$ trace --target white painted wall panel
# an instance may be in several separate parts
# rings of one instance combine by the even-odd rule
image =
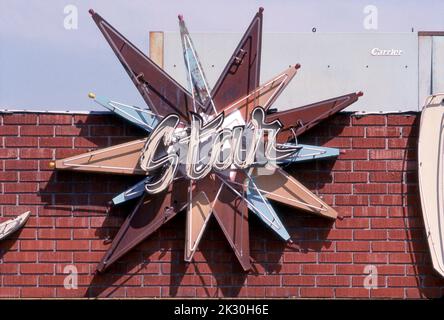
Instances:
[[[330,33],[264,33],[263,38],[261,81],[266,81],[292,64],[299,63],[303,66],[292,82],[274,105],[281,109],[302,105],[360,90],[364,92],[364,95],[358,102],[347,109],[351,111],[418,111],[418,37],[416,33],[368,33],[364,34],[346,33],[342,34]],[[210,84],[214,84],[241,37],[241,34],[211,34],[199,33],[191,35],[196,46]],[[165,33],[165,69],[183,84],[187,86],[179,33]],[[401,56],[375,56],[371,54],[373,48],[402,50]]]
[[[418,69],[418,86],[419,90],[418,95],[418,105],[421,110],[422,107],[426,99],[432,92],[432,87],[431,89],[432,81],[432,36],[420,36],[418,42],[419,40]]]
[[[440,36],[433,36],[432,39],[432,94],[440,93],[444,93],[444,37]]]

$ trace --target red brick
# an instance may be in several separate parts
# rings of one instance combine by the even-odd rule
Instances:
[[[53,151],[52,149],[48,149],[38,148],[40,149],[35,148],[31,149],[32,148],[29,148],[25,149],[20,149],[20,158],[23,159],[51,159],[52,157]]]
[[[38,218],[33,215],[32,214],[27,223],[27,227],[33,227],[48,228],[48,227],[52,228],[54,225],[54,219],[49,217],[38,217]]]
[[[19,127],[14,125],[3,125],[1,126],[0,127],[0,135],[2,136],[6,136],[10,135],[13,136],[17,136],[19,131]]]
[[[46,240],[24,240],[20,241],[20,249],[23,251],[51,251],[55,249],[54,241]]]
[[[335,296],[338,298],[369,298],[370,296],[370,290],[363,288],[336,288],[335,291]]]
[[[23,274],[53,274],[54,272],[54,266],[53,264],[45,263],[41,263],[35,264],[37,263],[33,263],[31,264],[21,264],[20,267],[20,273]]]
[[[122,220],[120,218],[116,217],[106,217],[103,216],[99,217],[91,217],[90,221],[91,227],[120,227],[122,222]]]
[[[401,172],[370,172],[370,182],[397,182],[401,183],[403,178],[403,173]]]
[[[348,230],[342,229],[344,230],[339,230],[331,229],[330,231],[329,229],[327,236],[326,235],[326,240],[343,240],[352,239],[353,233],[353,232],[354,231],[346,229]]]
[[[55,152],[55,158],[57,159],[61,159],[74,156],[87,152],[89,150],[81,149],[76,149],[62,148],[60,149],[56,149]]]
[[[352,146],[352,142],[351,138],[339,138],[335,137],[334,139],[329,139],[326,141],[319,141],[319,144],[324,147],[337,148],[351,148]]]
[[[39,252],[39,262],[45,262],[66,263],[73,262],[73,253],[71,252],[52,252],[46,251],[48,252]],[[79,262],[81,261],[75,261],[77,262],[75,263]]]
[[[368,228],[369,226],[369,219],[363,218],[345,218],[341,220],[336,220],[335,224],[336,228],[340,229],[345,228],[357,229],[364,228]]]
[[[7,147],[37,147],[38,145],[38,138],[36,137],[5,137],[4,139],[6,148]]]
[[[400,128],[396,127],[370,127],[366,128],[366,136],[369,137],[384,137],[382,138],[389,137],[397,137],[401,136],[401,132]]]
[[[373,242],[372,245],[372,251],[377,252],[404,252],[405,250],[405,242],[397,241],[390,241],[388,242]]]
[[[387,162],[385,161],[378,161],[372,160],[374,161],[354,161],[353,166],[353,170],[360,171],[382,171],[386,170],[387,166]]]
[[[299,296],[297,287],[267,287],[266,290],[266,297],[269,298],[288,298],[295,297]],[[197,296],[201,296],[199,294],[199,289],[201,288],[197,288]],[[212,295],[212,297],[216,297],[216,295]]]
[[[337,242],[336,245],[337,251],[356,252],[360,251],[363,252],[369,252],[370,250],[370,243],[365,241],[340,241],[342,242]]]
[[[248,275],[247,278],[247,285],[250,286],[280,286],[281,282],[281,276],[279,275],[261,275],[257,276],[253,275]],[[196,282],[197,285],[200,282]],[[203,276],[198,276],[201,277]]]
[[[392,277],[388,277],[388,286],[391,287],[417,287],[421,285],[421,280],[418,278],[413,276],[407,277],[409,276],[405,276],[399,277],[400,276],[395,277],[391,276]]]
[[[108,138],[96,138],[98,137],[90,138],[89,138],[78,137],[74,138],[74,147],[77,148],[77,147],[84,148],[92,148],[103,147],[107,146],[108,140]]]
[[[103,252],[74,252],[74,261],[79,262],[85,262],[98,263],[103,257]]]
[[[16,204],[17,200],[17,196],[14,194],[0,194],[0,204]]]
[[[37,122],[37,116],[36,114],[22,113],[23,114],[17,113],[13,113],[15,114],[4,114],[3,117],[3,123],[6,124],[36,124]]]
[[[3,189],[5,194],[6,193],[29,193],[34,192],[34,193],[38,191],[38,184],[36,183],[18,183],[20,184],[14,183],[5,183]]]
[[[432,298],[441,298],[444,294],[440,288],[406,288],[405,291],[405,297],[409,299],[427,298],[431,299]]]
[[[96,239],[97,237],[96,233],[97,233],[96,229],[74,229],[72,230],[73,234],[73,238],[76,239]],[[69,228],[68,230],[70,231]]]
[[[379,207],[354,207],[353,210],[353,217],[385,217],[388,215],[387,212],[387,207],[377,206]]]
[[[73,142],[72,138],[64,137],[50,137],[52,138],[47,137],[43,137],[41,138],[40,139],[39,146],[42,147],[73,147]]]
[[[357,288],[364,287],[365,289],[364,285],[369,279],[369,275],[366,271],[365,275],[357,276],[353,276],[352,279],[352,286],[355,287],[359,287]],[[381,276],[376,276],[376,281],[372,282],[373,286],[374,291],[378,288],[380,288],[387,287],[386,280],[386,278]]]
[[[43,240],[44,239],[55,239],[53,240],[62,239],[70,239],[71,237],[71,233],[72,231],[68,229],[39,229],[38,232],[38,238]]]
[[[19,276],[7,276],[3,278],[3,284],[6,286],[33,286],[37,285],[37,276],[27,275],[21,275]]]
[[[76,126],[58,126],[55,128],[55,132],[56,136],[78,136],[82,134],[83,135],[89,135],[88,132],[88,127]]]
[[[370,296],[373,298],[393,298],[391,299],[400,298],[404,298],[404,289],[400,288],[379,288],[375,289],[371,289]]]
[[[334,175],[334,182],[337,183],[342,183],[349,182],[347,183],[356,182],[367,182],[368,180],[368,173],[364,172],[335,172]]]
[[[388,144],[388,148],[393,149],[400,149],[415,148],[417,145],[417,141],[415,140],[410,139],[406,138],[398,138],[394,139],[387,139]]]
[[[70,183],[62,182],[56,183],[58,182],[42,182],[38,185],[40,189],[44,190],[45,193],[57,193],[55,192],[62,193],[71,193],[74,186]],[[59,211],[54,212],[60,215],[67,215],[67,211],[66,209],[64,214],[62,210],[57,210]],[[45,210],[48,208],[45,208],[40,211],[43,213],[49,210]],[[87,191],[84,188],[85,192]]]
[[[352,125],[363,125],[367,126],[372,125],[385,125],[386,119],[385,115],[366,115],[362,116],[353,116],[352,119]]]
[[[352,163],[353,162],[349,161],[336,160],[333,165],[330,169],[333,171],[347,171],[347,172],[351,171],[352,167]]]
[[[65,217],[61,217],[56,219],[56,227],[65,228],[88,228],[89,226],[89,219],[86,217],[71,218]]]
[[[284,262],[303,262],[305,263],[316,262],[316,253],[311,252],[307,253],[299,252],[286,252],[284,255]]]
[[[371,227],[377,229],[379,229],[384,228],[382,229],[404,228],[405,226],[405,222],[403,218],[375,218],[371,220]]]
[[[318,192],[322,194],[350,194],[352,190],[352,186],[348,184],[324,184],[323,186],[318,188]]]
[[[354,138],[352,141],[352,147],[355,148],[373,149],[378,148],[385,148],[386,144],[385,140],[381,138]]]
[[[373,263],[387,263],[388,259],[387,254],[383,253],[354,253],[353,256],[353,262],[356,263],[364,263],[368,264]]]
[[[356,127],[350,126],[352,127],[341,127],[339,132],[333,127],[331,127],[332,134],[333,136],[350,137],[364,137],[365,132],[365,128],[363,127]]]
[[[334,289],[332,288],[310,288],[306,287],[308,288],[302,288],[300,289],[300,293],[301,297],[310,298],[330,298],[334,297]]]
[[[58,299],[61,298],[84,298],[88,296],[88,292],[89,292],[87,287],[79,287],[76,289],[66,289],[63,287],[56,287],[56,295],[55,295]],[[159,290],[160,292],[160,288],[156,288]],[[130,289],[129,287],[128,290]]]
[[[50,298],[55,297],[55,288],[45,287],[25,287],[21,289],[21,297],[24,298]]]
[[[34,160],[5,160],[5,169],[8,170],[37,170],[38,168],[38,162]]]
[[[43,276],[39,276],[39,286],[43,287],[50,286],[63,286],[64,281],[67,275],[41,275]],[[90,284],[92,280],[92,276],[83,275],[78,277],[78,285],[81,286],[85,286]],[[98,281],[96,281],[95,285],[104,285]],[[113,276],[109,276],[108,279],[109,279]],[[112,283],[108,284],[111,285]]]
[[[22,126],[20,129],[20,135],[23,136],[53,136],[54,134],[54,127],[52,126],[44,126],[38,125],[40,126]]]
[[[1,172],[0,170],[0,181],[16,181],[18,180],[18,176],[17,172]]]
[[[335,196],[335,204],[338,205],[368,205],[369,201],[368,196],[356,195],[339,195]]]
[[[89,241],[87,240],[60,240],[56,241],[56,250],[59,251],[88,251],[89,249]]]
[[[327,262],[328,263],[351,263],[352,261],[352,253],[347,252],[335,253],[327,253],[321,252],[319,255],[319,262],[323,263]]]
[[[282,278],[282,282],[284,286],[289,286],[287,285],[296,286],[314,286],[315,284],[315,277],[313,276],[309,276],[289,275],[284,275]]]
[[[20,294],[20,288],[8,287],[0,287],[0,298],[19,298]]]
[[[137,298],[145,298],[160,297],[161,295],[161,288],[159,287],[131,287],[127,288],[127,295],[128,297]]]
[[[378,265],[377,267],[378,275],[384,276],[385,275],[404,275],[406,274],[405,269],[405,267],[400,265]]]
[[[32,171],[30,172],[20,172],[19,175],[20,181],[49,181],[51,178],[53,174],[53,172],[38,172]]]
[[[387,165],[387,170],[390,171],[410,171],[417,170],[417,162],[415,161],[395,160],[388,160],[386,161]]]
[[[380,183],[382,184],[371,183],[373,184],[355,184],[353,187],[353,192],[357,194],[386,194],[387,192],[387,186],[388,185]]]
[[[371,195],[370,198],[370,205],[402,205],[402,195]]]
[[[389,256],[389,263],[392,264],[410,264],[415,263],[419,261],[421,257],[420,255],[415,255],[411,253],[391,253]]]
[[[0,159],[13,159],[17,158],[18,154],[17,149],[0,149]]]
[[[310,275],[329,274],[334,274],[334,264],[306,264],[302,265],[302,274],[306,275]]]
[[[354,230],[353,233],[353,239],[356,240],[386,240],[387,238],[387,231],[385,230]]]
[[[112,126],[104,125],[102,126],[92,126],[90,129],[90,135],[93,136],[102,136],[106,137],[111,136],[120,136],[124,135],[123,128],[122,126]]]
[[[4,275],[11,274],[15,275],[18,274],[18,264],[12,263],[0,263],[0,274]]]
[[[417,138],[419,134],[419,127],[418,125],[415,125],[411,126],[403,126],[402,129],[402,136],[412,138],[409,140],[418,140],[414,138]]]
[[[402,150],[370,150],[369,152],[370,160],[391,160],[404,159],[406,153]]]
[[[32,210],[33,216],[22,231],[0,245],[10,250],[2,256],[4,263],[0,263],[1,282],[10,275],[38,277],[38,282],[9,292],[13,296],[42,297],[82,297],[86,296],[115,297],[260,297],[306,297],[369,298],[371,291],[361,287],[366,275],[364,268],[369,264],[377,264],[379,290],[371,290],[373,298],[413,298],[436,297],[442,294],[442,283],[433,276],[417,193],[416,129],[408,124],[384,126],[392,115],[369,116],[353,120],[355,127],[330,126],[336,117],[329,121],[329,125],[306,136],[314,144],[326,142],[347,150],[334,161],[308,163],[295,170],[295,175],[312,190],[320,193],[346,219],[329,222],[308,216],[287,215],[285,224],[289,227],[295,244],[287,246],[270,237],[269,232],[264,229],[251,239],[252,256],[259,262],[253,265],[257,274],[242,274],[235,257],[217,227],[206,235],[208,241],[202,240],[206,248],[196,253],[196,262],[184,265],[181,259],[184,230],[177,225],[167,226],[113,266],[108,279],[98,280],[88,292],[91,275],[109,245],[104,245],[102,240],[104,228],[108,228],[111,235],[115,234],[123,221],[118,207],[115,218],[105,218],[105,206],[101,204],[133,182],[125,178],[106,176],[106,183],[98,184],[95,179],[87,175],[47,170],[47,163],[54,155],[58,159],[83,153],[97,146],[104,147],[111,143],[128,141],[131,137],[117,137],[127,132],[121,120],[106,121],[110,116],[76,116],[77,124],[82,120],[86,125],[74,126],[70,114],[63,120],[53,120],[54,115],[48,115],[40,126],[21,126],[21,137],[15,137],[19,132],[19,125],[4,126],[3,142],[13,144],[10,148],[0,149],[0,178],[4,205],[0,209],[4,217],[12,217],[26,210]],[[85,287],[70,293],[59,285],[64,277],[62,266],[73,263],[80,267]],[[40,149],[35,145],[27,146],[30,137],[45,141],[54,128],[57,138],[68,138],[69,146],[50,146]],[[18,157],[23,160],[36,159],[37,168],[2,170]],[[350,115],[339,115],[340,123],[350,124]],[[42,245],[40,241],[52,243],[45,252],[38,249]],[[417,277],[421,277],[421,291],[412,283]],[[73,148],[74,139],[79,139],[82,148]],[[3,290],[17,289],[11,286],[0,287],[0,297]],[[136,275],[135,280],[125,281],[129,275]],[[153,280],[162,277],[160,285]],[[41,197],[37,195],[38,189],[43,191]],[[140,133],[129,131],[135,137]],[[18,251],[24,248],[36,251]],[[114,122],[122,125],[115,129]],[[346,149],[353,145],[359,149]],[[114,293],[117,284],[122,286]],[[405,275],[408,281],[402,282]]]
[[[41,204],[45,202],[41,197],[39,194],[34,194],[30,193],[32,194],[19,194],[19,204],[23,204],[27,205],[34,204]]]
[[[351,282],[350,276],[317,276],[316,279],[316,285],[319,287],[339,287],[350,286]]]
[[[39,117],[39,123],[40,125],[45,124],[71,124],[72,122],[73,117],[72,115],[52,114],[40,114]]]
[[[155,286],[170,285],[170,276],[162,275],[145,275],[143,281],[144,286]]]
[[[400,126],[410,126],[414,124],[417,119],[417,117],[416,116],[408,115],[390,115],[387,119],[387,125]]]
[[[352,150],[348,149],[340,153],[338,159],[343,160],[364,160],[368,159],[368,150],[360,149],[356,149]]]
[[[365,266],[356,264],[340,264],[336,265],[336,274],[343,275],[360,275],[365,274]]]
[[[37,253],[35,252],[7,252],[2,258],[3,262],[6,263],[11,263],[30,262],[36,262],[37,260]]]

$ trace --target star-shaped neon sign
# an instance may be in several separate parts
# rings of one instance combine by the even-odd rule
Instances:
[[[355,102],[362,93],[353,93],[308,105],[283,111],[270,109],[275,100],[296,74],[300,66],[295,64],[260,86],[260,70],[263,9],[260,7],[212,90],[209,85],[182,16],[179,19],[184,58],[188,74],[189,90],[184,88],[132,44],[98,14],[90,10],[92,17],[146,102],[148,108],[139,108],[89,94],[95,101],[116,114],[147,131],[148,137],[56,161],[54,168],[142,176],[141,181],[112,200],[115,205],[134,199],[139,199],[134,211],[127,217],[97,269],[103,271],[179,213],[185,211],[187,215],[184,260],[191,261],[211,216],[215,217],[244,270],[251,269],[249,242],[249,210],[285,241],[291,241],[290,236],[272,206],[270,200],[311,213],[333,219],[338,215],[334,210],[281,168],[279,164],[338,156],[338,149],[297,144],[296,137],[329,116]],[[263,153],[258,152],[262,145]]]

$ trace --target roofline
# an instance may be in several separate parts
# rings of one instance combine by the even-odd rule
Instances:
[[[64,111],[60,110],[39,110],[17,109],[0,109],[0,114],[24,113],[34,113],[43,114],[41,113],[50,114],[113,114],[113,112],[106,110],[94,110],[90,111],[86,110],[79,110],[75,111],[67,110]]]
[[[90,111],[84,110],[72,111],[68,110],[64,111],[56,110],[38,110],[16,109],[0,109],[0,114],[28,113],[45,114],[70,114],[74,115],[78,114],[89,115],[89,114],[96,115],[103,115],[114,114],[116,113],[106,110],[103,111],[99,110],[94,110]],[[341,114],[350,114],[355,116],[376,115],[381,114],[379,115],[388,114],[415,114],[420,112],[420,110],[417,111],[413,110],[403,110],[381,111],[350,111],[345,110],[338,112]]]

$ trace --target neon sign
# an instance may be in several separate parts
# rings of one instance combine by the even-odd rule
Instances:
[[[184,58],[189,78],[189,90],[185,89],[130,42],[98,14],[90,10],[93,19],[147,104],[147,108],[140,108],[104,98],[89,95],[99,104],[146,132],[146,137],[55,161],[52,166],[59,169],[140,176],[140,182],[111,199],[114,206],[136,198],[138,204],[124,222],[98,267],[97,271],[104,271],[167,222],[183,211],[187,215],[184,260],[191,262],[210,218],[215,217],[243,269],[248,271],[251,267],[248,223],[251,211],[284,241],[291,241],[291,237],[270,202],[272,200],[309,213],[332,219],[337,217],[336,211],[284,170],[280,165],[339,156],[339,149],[298,144],[297,137],[323,120],[353,103],[361,96],[361,92],[352,93],[307,105],[280,111],[272,109],[273,104],[299,70],[300,64],[292,65],[268,81],[260,83],[261,46],[263,9],[260,7],[212,90],[207,80],[182,16],[179,19]],[[264,175],[261,168],[271,169]]]
[[[162,192],[172,183],[181,162],[184,164],[186,177],[193,180],[201,179],[208,175],[212,170],[222,172],[230,168],[247,169],[254,165],[264,166],[269,162],[275,164],[277,160],[282,160],[295,154],[302,147],[294,146],[282,147],[277,144],[276,137],[283,125],[277,119],[270,123],[265,123],[265,112],[263,108],[257,107],[252,111],[250,122],[246,125],[239,125],[229,129],[224,122],[224,113],[220,114],[210,121],[204,124],[203,118],[195,113],[191,113],[190,135],[185,129],[177,128],[181,119],[175,114],[169,115],[162,120],[153,131],[147,140],[140,158],[140,167],[149,174],[155,173],[155,171],[162,168],[162,173],[155,179],[145,184],[146,191],[151,194]],[[164,150],[165,155],[156,158],[160,150]]]

